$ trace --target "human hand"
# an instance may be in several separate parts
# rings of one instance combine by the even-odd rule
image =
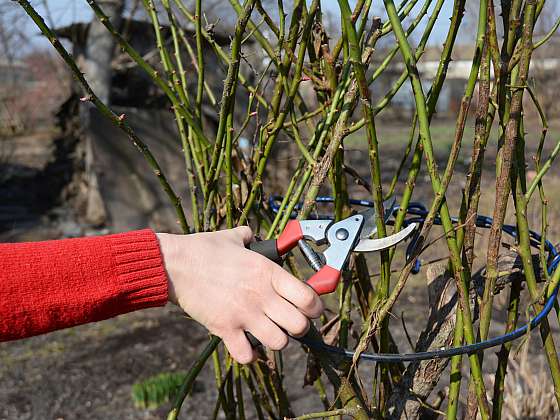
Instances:
[[[291,275],[276,264],[262,256],[244,247],[254,239],[250,227],[239,227],[217,232],[186,235],[157,234],[162,252],[169,283],[169,300],[178,305],[193,318],[205,326],[211,333],[221,337],[233,358],[241,363],[248,363],[256,359],[256,354],[243,331],[248,331],[262,343],[273,350],[280,350],[288,344],[288,337],[282,329],[294,336],[303,336],[309,328],[309,318],[318,318],[323,310],[322,302],[316,293],[308,286]]]

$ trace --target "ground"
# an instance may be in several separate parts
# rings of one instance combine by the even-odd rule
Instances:
[[[0,343],[0,419],[163,419],[170,405],[153,410],[142,410],[135,408],[130,395],[132,384],[162,372],[185,372],[207,342],[207,335],[203,328],[185,317],[174,307],[168,306],[124,315],[113,319],[15,342]],[[402,351],[410,351],[399,317],[404,318],[413,343],[424,326],[428,307],[423,272],[412,277],[394,309],[391,331]],[[33,223],[17,223],[2,232],[2,240],[42,239],[87,233],[85,228],[54,204],[47,214],[34,219]],[[320,409],[321,405],[313,389],[303,388],[305,355],[297,343],[292,341],[284,357],[288,393],[296,415]],[[193,394],[185,404],[181,418],[210,419],[216,398],[212,368],[208,368],[199,376]],[[382,162],[387,174],[395,170],[409,131],[405,123],[397,124],[380,124],[378,128],[382,146]],[[550,227],[548,236],[554,241],[560,240],[560,228],[554,215],[560,214],[560,201],[555,199],[560,190],[560,172],[555,165],[547,179],[546,185],[549,198]],[[471,147],[464,146],[448,195],[452,212],[456,213]],[[437,122],[433,125],[434,140],[440,168],[444,167],[453,131],[451,123]],[[362,139],[357,134],[347,140],[347,159],[362,175],[367,176],[367,156]],[[492,210],[494,167],[488,163],[483,184],[481,213],[490,215]],[[427,174],[422,173],[417,183],[414,199],[426,203],[433,194]],[[422,257],[424,262],[447,256],[444,241],[438,241]],[[535,361],[543,359],[538,334],[534,333],[529,353]],[[534,151],[539,133],[537,123],[527,128],[529,149]],[[481,265],[485,255],[486,237],[482,231],[477,244],[477,266]],[[551,125],[547,152],[560,137],[560,122]],[[494,352],[489,352],[484,365],[489,386],[495,362]],[[500,334],[504,328],[503,320],[498,315],[492,325],[491,335]],[[540,229],[538,209],[534,206],[531,210],[531,223],[536,229]],[[494,162],[495,146],[493,142],[488,149],[487,162]],[[61,222],[59,217],[48,217],[56,211],[73,220]],[[558,340],[558,327],[555,316],[551,315],[554,334]],[[367,193],[355,186],[352,193],[363,198]],[[366,365],[362,372],[366,380],[371,368]],[[472,137],[472,128],[465,133],[467,144]],[[498,306],[505,304],[506,296],[497,298]],[[548,386],[541,381],[537,383],[545,393]],[[370,270],[376,272],[375,261],[371,260]],[[0,216],[9,214],[0,206]],[[447,374],[440,385],[445,386]],[[45,148],[51,147],[46,139]],[[391,182],[388,175],[384,182]],[[507,218],[512,221],[511,211]]]

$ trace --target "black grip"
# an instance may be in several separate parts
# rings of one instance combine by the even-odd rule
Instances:
[[[277,249],[276,240],[264,240],[262,241],[256,241],[249,243],[248,247],[249,249],[262,255],[274,262],[282,266],[283,261],[281,256],[279,254]]]
[[[276,240],[264,240],[260,241],[258,240],[248,244],[247,248],[264,256],[270,260],[280,265],[283,265],[283,260],[277,249]],[[254,348],[262,345],[257,338],[248,332],[244,332],[251,345]]]
[[[252,347],[255,348],[263,345],[260,343],[260,341],[250,333],[246,331],[245,334]]]

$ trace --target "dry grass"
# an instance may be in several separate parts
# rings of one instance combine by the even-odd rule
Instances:
[[[510,358],[508,373],[505,384],[504,403],[502,414],[502,419],[560,419],[560,412],[556,403],[553,384],[550,378],[550,372],[545,363],[545,359],[529,353],[531,339],[527,341],[516,357]],[[489,382],[491,386],[487,389],[492,389],[495,377],[489,376]]]

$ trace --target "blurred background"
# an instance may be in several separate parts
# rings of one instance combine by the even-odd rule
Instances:
[[[81,93],[61,59],[19,6],[11,0],[0,0],[0,242],[10,242],[53,239],[114,232],[149,227],[160,231],[179,232],[174,213],[139,153],[109,122],[80,102]],[[139,379],[164,371],[187,370],[190,358],[206,341],[206,332],[190,322],[188,331],[182,318],[172,307],[128,315],[94,325],[88,325],[19,342],[0,344],[0,419],[141,418],[162,418],[165,408],[149,410],[135,408],[130,396],[131,385]],[[183,158],[172,115],[165,97],[130,59],[116,48],[111,36],[95,18],[84,0],[35,0],[33,4],[79,63],[95,92],[119,114],[125,114],[133,128],[155,153],[185,204],[189,201]],[[478,5],[468,1],[467,13],[431,129],[438,158],[445,163],[453,137],[455,121],[471,66]],[[560,108],[557,98],[560,88],[560,34],[554,35],[549,43],[536,51],[531,68],[531,81],[549,119],[549,135],[554,141],[560,138]],[[384,164],[396,169],[410,133],[414,104],[411,88],[406,82],[377,121]],[[106,0],[98,2],[133,46],[154,66],[160,65],[152,27],[139,0]],[[214,41],[228,51],[235,15],[228,1],[210,0],[203,2],[206,31],[212,31]],[[418,67],[427,90],[435,76],[453,2],[447,0]],[[275,173],[267,174],[267,194],[279,193],[292,166],[291,147],[284,139],[273,153]],[[367,177],[369,165],[363,131],[357,131],[345,140],[349,162]],[[206,70],[208,89],[219,99],[226,70],[207,43]],[[258,77],[269,70],[264,54],[250,42],[245,45],[242,72],[249,77]],[[205,418],[214,403],[213,389],[205,389],[203,377],[195,390],[194,403],[184,414],[185,418]],[[405,68],[398,53],[385,73],[370,86],[374,103],[381,98]],[[537,24],[537,38],[548,32],[560,15],[559,2],[549,1]],[[328,32],[332,43],[338,39],[340,22],[336,2],[324,1],[323,11],[328,14]],[[541,128],[533,107],[527,107],[529,124],[525,128],[530,144],[536,147]],[[394,44],[391,35],[379,43],[370,73]],[[203,109],[207,126],[211,131],[217,123],[215,108],[208,102]],[[458,203],[463,180],[456,178],[449,192],[451,203]],[[314,402],[306,400],[305,393],[295,385],[293,398],[300,399],[299,408],[313,407]],[[182,22],[186,39],[194,44],[194,28],[187,22]],[[426,15],[410,38],[417,44],[427,20]],[[467,169],[471,151],[467,146],[461,152],[462,166]],[[493,200],[481,201],[481,212],[491,212]],[[467,124],[465,142],[473,138],[474,122]],[[560,228],[553,224],[549,232],[550,238],[559,238]],[[560,214],[560,203],[552,202],[549,214]],[[163,19],[162,33],[168,42],[171,34]],[[496,135],[490,139],[490,154],[495,155]],[[429,184],[414,191],[432,194]],[[551,170],[550,179],[560,178],[558,169]],[[238,94],[238,102],[247,103],[247,94]],[[492,178],[483,184],[493,189]],[[304,94],[315,95],[311,86]],[[385,19],[379,8],[373,12]]]

